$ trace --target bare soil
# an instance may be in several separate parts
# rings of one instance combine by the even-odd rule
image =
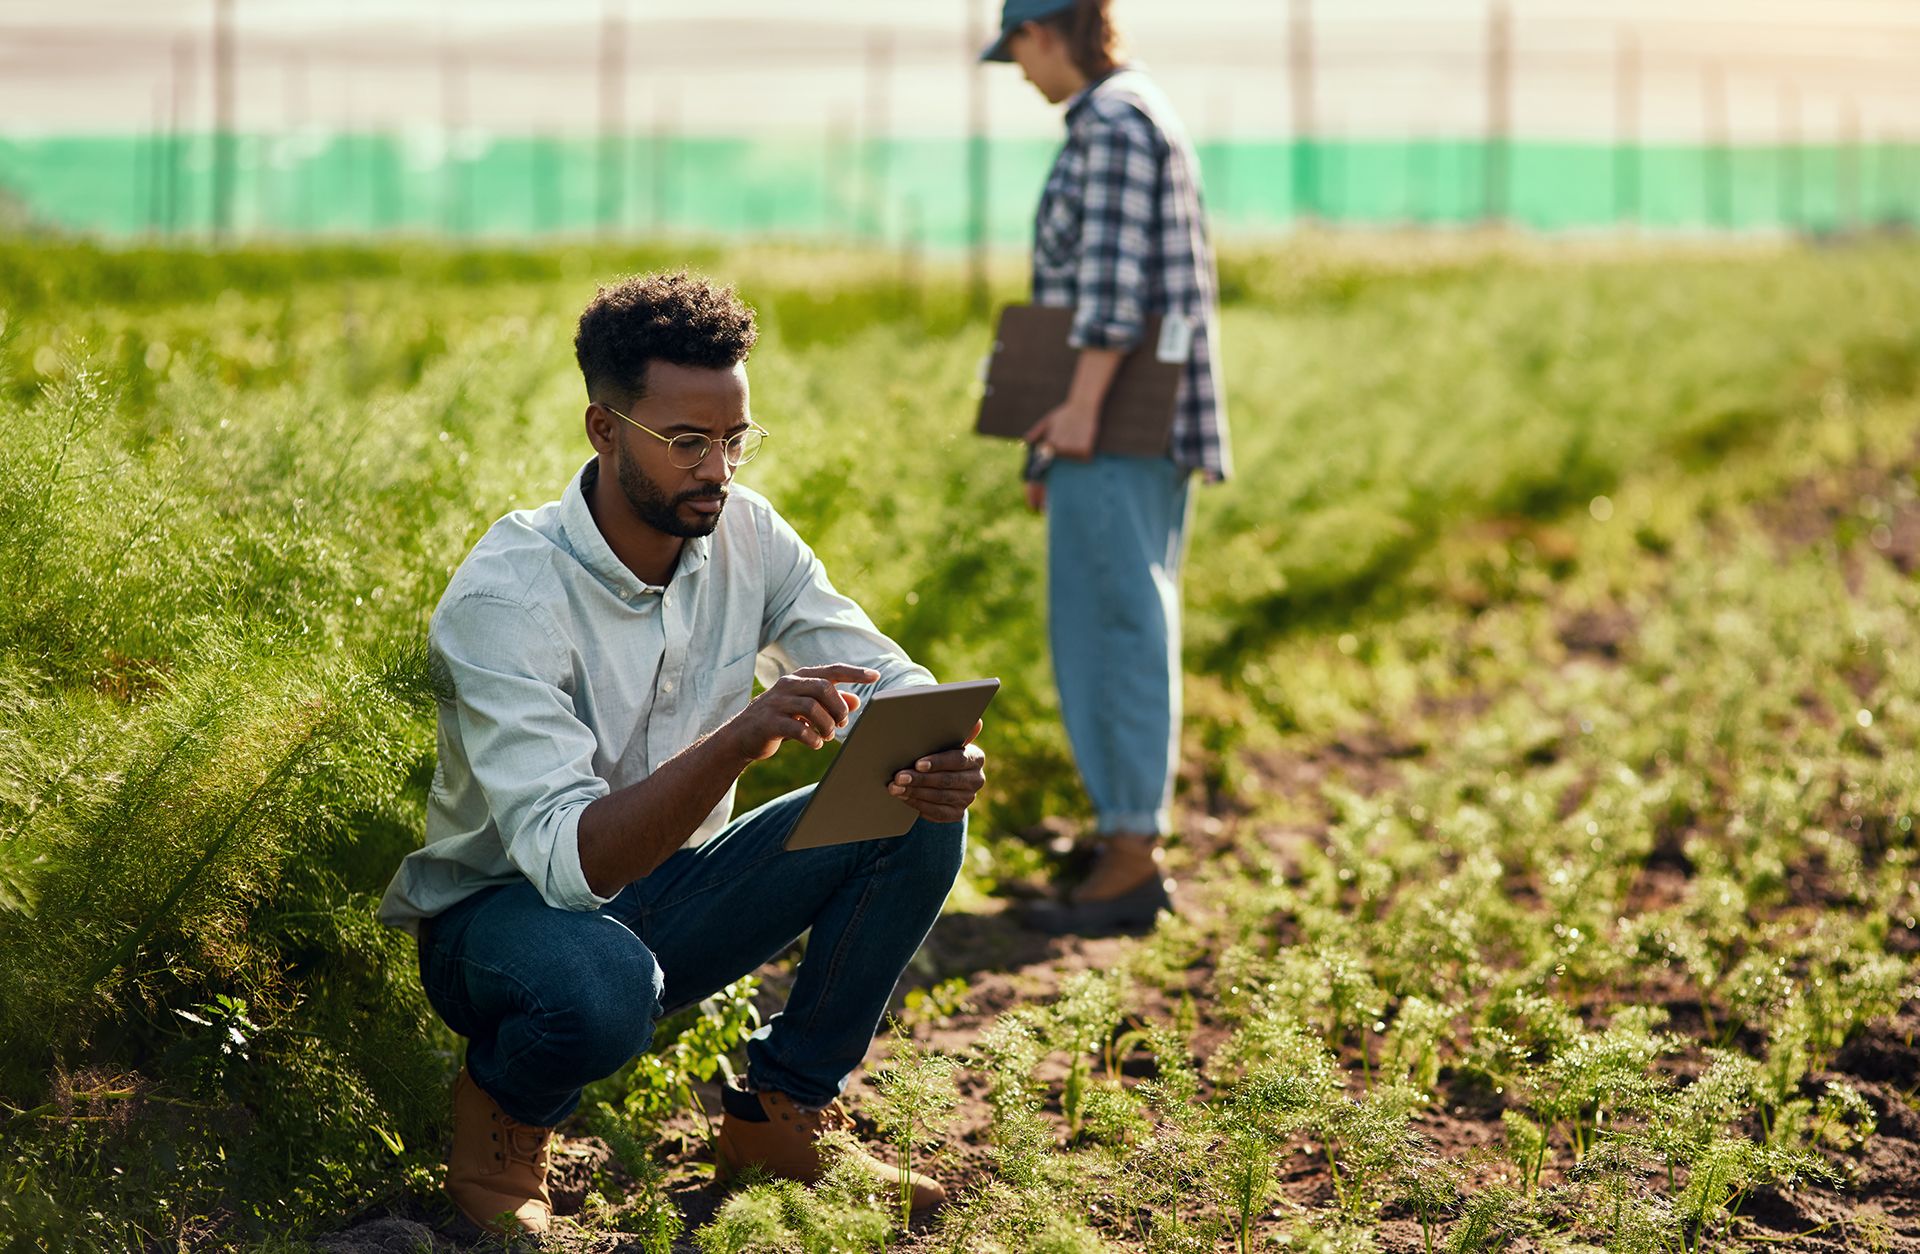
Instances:
[[[1744,1208],[1744,1238],[1781,1250],[1820,1252],[1873,1248],[1895,1254],[1920,1254],[1920,1045],[1920,1003],[1909,1002],[1900,1015],[1865,1027],[1831,1059],[1831,1070],[1808,1077],[1810,1093],[1829,1080],[1845,1080],[1860,1091],[1874,1110],[1878,1129],[1854,1153],[1829,1155],[1840,1185],[1757,1189]],[[909,986],[964,977],[967,1008],[946,1018],[915,1023],[914,1036],[925,1044],[962,1056],[996,1015],[1021,1001],[1048,1000],[1073,971],[1115,966],[1122,940],[1047,937],[1021,925],[1021,901],[1009,900],[991,913],[950,915],[941,919],[894,1000],[897,1007]],[[1763,522],[1784,548],[1833,543],[1845,548],[1844,562],[1889,561],[1905,573],[1920,569],[1920,505],[1906,466],[1874,469],[1800,485],[1760,512]],[[1404,763],[1422,756],[1425,746],[1377,729],[1246,759],[1265,792],[1290,799],[1295,814],[1313,815],[1326,782],[1367,795],[1396,785]],[[1193,891],[1243,842],[1253,841],[1275,854],[1285,874],[1326,831],[1326,822],[1260,823],[1221,801],[1195,773],[1181,793],[1214,809],[1189,808],[1180,817],[1177,908],[1195,911],[1200,895]],[[1502,1100],[1442,1071],[1434,1103],[1415,1123],[1448,1157],[1467,1164],[1473,1186],[1518,1181],[1517,1171],[1500,1157]],[[315,1242],[339,1254],[471,1248],[477,1235],[441,1203],[404,1201]],[[711,1183],[712,1159],[697,1119],[685,1112],[670,1123],[653,1151],[691,1232],[711,1218],[725,1196]],[[987,1175],[989,1114],[980,1077],[962,1076],[962,1103],[950,1137],[931,1167],[955,1196]],[[631,1184],[604,1143],[569,1134],[556,1171],[556,1213],[577,1215],[590,1188],[614,1200]],[[1331,1202],[1332,1183],[1319,1147],[1300,1142],[1278,1171],[1280,1198],[1263,1222],[1262,1240]],[[1637,625],[1630,613],[1603,609],[1568,613],[1559,622],[1566,665],[1613,665],[1630,652]],[[1629,910],[1655,909],[1678,900],[1693,872],[1676,833],[1655,849],[1629,892]],[[1669,972],[1650,972],[1642,995],[1672,1012],[1675,1031],[1704,1030],[1697,990]],[[640,1249],[634,1239],[614,1231],[560,1224],[545,1246],[587,1254]],[[1186,973],[1201,1019],[1193,1040],[1196,1066],[1224,1040],[1228,1032],[1207,1000],[1207,968]],[[1388,1210],[1374,1233],[1384,1252],[1420,1250],[1420,1227],[1411,1217]],[[1796,908],[1834,904],[1820,865],[1790,867]],[[791,963],[783,958],[760,971],[771,1005],[791,981]],[[870,1092],[857,1072],[845,1103],[870,1142],[875,1128],[861,1114]],[[1174,1009],[1158,989],[1142,990],[1136,1018],[1165,1019]],[[1138,1052],[1118,1062],[1123,1084],[1154,1075],[1152,1058]],[[1058,1098],[1065,1065],[1041,1074],[1052,1085],[1048,1111],[1065,1143]],[[1866,847],[1891,836],[1841,817],[1834,830],[1851,830]],[[1920,949],[1920,939],[1898,922],[1890,928],[1890,950]],[[1679,1076],[1699,1071],[1698,1056],[1672,1061]],[[718,1116],[718,1090],[706,1085],[700,1100]],[[1037,839],[1070,837],[1071,825],[1055,824]],[[877,1037],[868,1067],[885,1061],[885,1039]],[[1129,1245],[1120,1231],[1100,1224],[1116,1245]],[[1599,1002],[1579,1008],[1589,1017],[1606,1013]],[[1463,719],[1483,701],[1461,701]]]

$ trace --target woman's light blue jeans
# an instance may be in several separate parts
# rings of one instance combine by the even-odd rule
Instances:
[[[1083,782],[1095,808],[1099,833],[1168,834],[1174,778],[1178,767],[1181,711],[1180,570],[1190,509],[1189,473],[1167,459],[1100,455],[1087,462],[1056,460],[1046,473],[1049,526],[1049,635],[1062,716]]]
[[[551,1127],[576,1108],[583,1085],[611,1074],[649,1046],[655,1019],[698,1002],[780,954],[806,929],[813,929],[788,1002],[748,1043],[748,1082],[755,1090],[784,1092],[803,1108],[823,1107],[835,1099],[867,1051],[897,980],[931,929],[962,864],[966,823],[938,824],[923,818],[902,837],[789,852],[780,848],[813,789],[783,796],[735,820],[703,846],[679,851],[596,912],[552,909],[527,882],[485,890],[428,921],[420,945],[422,979],[429,1001],[451,1029],[468,1039],[467,1066],[474,1081],[517,1121]]]

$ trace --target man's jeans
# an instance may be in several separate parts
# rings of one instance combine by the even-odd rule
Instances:
[[[1099,833],[1166,834],[1179,748],[1181,710],[1180,569],[1190,508],[1189,473],[1165,458],[1100,455],[1087,462],[1056,460],[1046,474],[1049,539],[1049,636],[1063,720],[1083,782],[1095,808]]]
[[[575,1109],[583,1085],[611,1074],[650,1044],[655,1019],[702,1000],[778,955],[809,927],[813,929],[788,1002],[748,1043],[750,1086],[785,1093],[804,1108],[832,1102],[865,1054],[898,978],[931,929],[962,863],[965,823],[939,824],[923,818],[899,838],[788,852],[780,848],[812,791],[807,787],[742,816],[702,846],[677,852],[596,912],[549,908],[529,882],[494,888],[460,902],[427,924],[421,946],[421,975],[430,1003],[453,1030],[468,1039],[467,1066],[475,1082],[518,1121],[553,1126]]]

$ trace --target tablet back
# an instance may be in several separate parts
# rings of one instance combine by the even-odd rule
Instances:
[[[792,850],[895,837],[906,833],[921,814],[886,791],[893,775],[929,754],[963,746],[1000,686],[997,678],[940,685],[911,687],[879,693],[870,700],[789,835],[784,848]]]

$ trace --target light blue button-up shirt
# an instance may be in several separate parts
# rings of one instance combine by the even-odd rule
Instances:
[[[406,857],[384,895],[379,918],[408,931],[480,889],[525,878],[556,908],[589,911],[607,902],[587,885],[578,856],[577,824],[586,805],[639,781],[745,707],[757,672],[764,685],[793,668],[834,663],[870,667],[881,674],[878,684],[845,686],[863,698],[886,688],[933,683],[933,677],[876,628],[859,606],[833,588],[819,559],[762,496],[735,483],[715,533],[687,541],[666,587],[644,584],[615,557],[592,518],[582,488],[598,464],[590,461],[557,502],[508,515],[494,524],[457,570],[429,622],[430,655],[451,687],[438,706],[438,763],[428,803],[425,846]],[[686,842],[698,845],[726,825],[735,795],[731,789]]]

